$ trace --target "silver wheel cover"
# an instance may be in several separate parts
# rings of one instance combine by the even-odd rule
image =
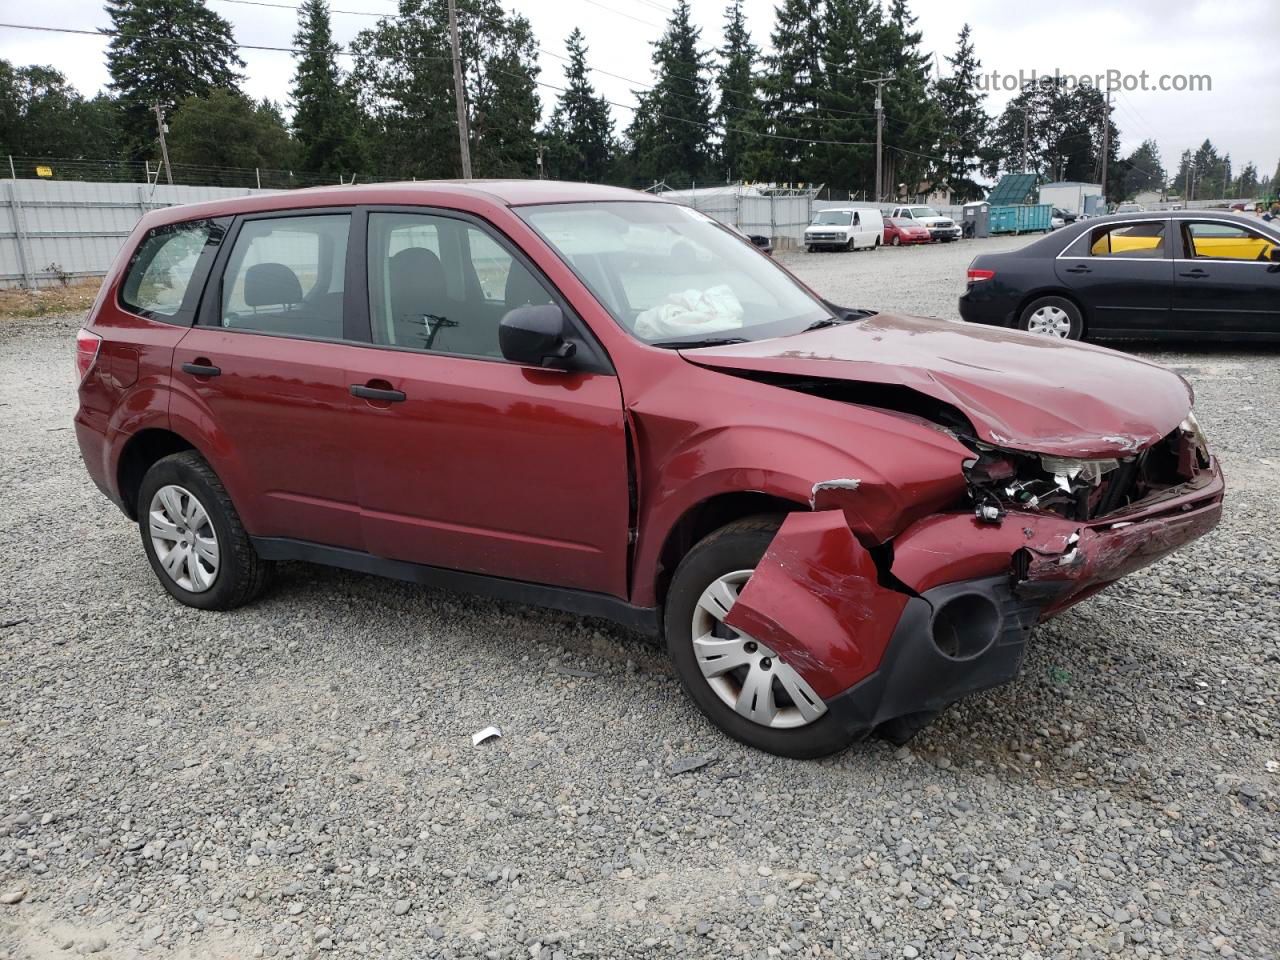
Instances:
[[[1027,331],[1033,333],[1063,339],[1069,338],[1071,330],[1071,320],[1067,312],[1057,306],[1047,305],[1039,308],[1030,315],[1027,322]]]
[[[744,718],[763,726],[778,729],[802,727],[815,721],[826,712],[826,706],[802,677],[765,645],[725,624],[724,620],[753,571],[739,570],[720,576],[704,590],[694,609],[692,620],[692,639],[696,660],[707,683],[720,700]]]
[[[152,497],[148,512],[148,529],[155,555],[166,575],[181,588],[193,593],[205,592],[213,586],[219,570],[219,546],[216,533],[204,507],[188,489],[173,484],[159,488]]]

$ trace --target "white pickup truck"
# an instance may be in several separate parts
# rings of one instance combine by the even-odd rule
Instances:
[[[947,242],[961,238],[962,230],[952,219],[940,215],[931,207],[925,205],[897,206],[890,215],[891,217],[911,220],[927,228],[933,240]]]

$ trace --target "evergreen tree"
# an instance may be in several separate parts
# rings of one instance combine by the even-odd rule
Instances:
[[[1102,120],[1106,111],[1105,94],[1097,88],[1080,86],[1070,90],[1063,81],[1045,78],[1020,92],[1007,106],[992,128],[987,157],[988,175],[1023,170],[1024,115],[1027,123],[1027,172],[1039,175],[1042,180],[1076,180],[1095,183],[1101,171]],[[1118,161],[1119,130],[1110,118],[1107,196],[1114,197],[1123,194],[1123,169]]]
[[[823,56],[825,43],[823,19],[816,15],[812,0],[784,0],[775,10],[775,21],[771,36],[772,52],[764,58],[765,68],[760,80],[760,95],[764,119],[764,130],[779,139],[760,138],[749,159],[758,176],[782,182],[810,180],[815,158],[813,146],[800,141],[822,139],[821,109],[824,83]]]
[[[353,45],[357,58],[352,77],[370,117],[379,170],[399,176],[450,177],[461,176],[446,0],[400,0],[398,18],[380,20],[375,27],[361,32]],[[536,126],[540,112],[536,91],[536,45],[527,19],[503,12],[496,0],[477,0],[457,9],[460,50],[469,113],[471,165],[475,176],[533,176],[536,169]]]
[[[121,126],[128,150],[133,157],[151,156],[157,135],[152,108],[156,102],[173,106],[193,96],[204,97],[217,88],[235,88],[241,76],[236,71],[245,64],[236,51],[230,23],[204,5],[203,0],[106,0],[113,31],[106,58],[113,89],[121,101]]]
[[[984,108],[985,93],[978,87],[981,64],[975,53],[970,26],[966,23],[959,34],[955,55],[946,58],[951,67],[951,75],[938,81],[936,88],[939,106],[945,120],[938,148],[942,158],[938,168],[939,176],[950,185],[955,200],[961,202],[982,197],[982,191],[974,178],[980,165],[990,120]]]
[[[546,161],[550,174],[556,178],[575,181],[601,182],[608,176],[613,157],[613,126],[608,102],[597,95],[589,79],[586,61],[587,50],[583,34],[575,26],[566,43],[569,61],[565,69],[566,87],[559,97],[548,126],[548,154]]]
[[[917,19],[910,11],[906,0],[890,0],[875,45],[882,58],[877,67],[893,80],[884,86],[883,100],[884,120],[884,190],[886,198],[895,196],[897,183],[905,183],[908,196],[916,193],[919,183],[932,184],[946,178],[939,175],[939,160],[931,154],[946,120],[930,83],[930,53],[922,49],[922,31],[916,28]]]
[[[827,0],[818,26],[822,43],[819,73],[822,82],[816,91],[817,117],[799,136],[833,142],[806,147],[810,157],[789,180],[808,182],[824,182],[829,186],[863,193],[869,196],[874,193],[875,151],[874,87],[867,82],[880,74],[884,58],[876,43],[882,27],[880,6],[873,0]]]
[[[1257,168],[1253,163],[1248,163],[1241,171],[1233,186],[1232,194],[1240,198],[1253,198],[1258,191],[1259,183]]]
[[[1118,195],[1126,199],[1131,199],[1141,192],[1152,190],[1160,191],[1167,179],[1167,175],[1162,165],[1158,147],[1155,141],[1148,139],[1121,161],[1123,172],[1123,191]]]
[[[351,91],[344,82],[337,63],[338,44],[333,43],[328,0],[304,0],[299,12],[299,27],[293,42],[301,51],[293,80],[292,95],[294,109],[293,130],[298,146],[299,166],[306,171],[334,176],[350,176],[369,167],[363,140],[363,123]]]
[[[709,138],[713,132],[710,84],[707,75],[710,56],[698,48],[701,31],[691,23],[688,0],[678,0],[663,35],[654,45],[655,86],[637,94],[639,102],[632,122],[627,131],[635,175],[647,179],[671,179],[680,182],[706,176],[710,159]]]
[[[760,118],[756,100],[755,67],[761,53],[748,32],[741,0],[733,0],[725,13],[725,45],[720,51],[722,61],[717,78],[718,101],[715,116],[723,131],[719,156],[727,178],[752,178],[753,172],[748,156],[759,137],[753,135],[759,128]]]

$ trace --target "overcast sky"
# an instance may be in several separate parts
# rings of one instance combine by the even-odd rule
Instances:
[[[1101,74],[1112,68],[1131,74],[1147,71],[1153,84],[1166,74],[1208,74],[1213,85],[1210,92],[1120,91],[1114,98],[1124,154],[1148,137],[1157,140],[1165,168],[1175,168],[1181,151],[1209,137],[1221,151],[1230,153],[1236,170],[1252,160],[1262,176],[1273,172],[1280,157],[1280,0],[1082,0],[1053,4],[1023,0],[912,0],[927,50],[934,52],[943,71],[963,22],[971,23],[976,50],[985,71]],[[584,31],[589,45],[589,63],[635,81],[651,82],[651,42],[659,36],[668,8],[659,0],[516,0],[506,3],[530,19],[540,47],[562,55],[564,40],[575,24]],[[107,84],[103,40],[93,37],[37,33],[0,28],[0,56],[18,64],[51,63],[86,94]],[[91,29],[110,24],[98,0],[1,0],[0,21]],[[296,27],[296,12],[215,0],[208,5],[232,22],[239,43],[288,46]],[[285,101],[293,68],[290,54],[245,50],[246,93]],[[705,46],[720,45],[725,0],[691,0]],[[751,31],[758,44],[767,45],[775,0],[744,0]],[[597,89],[616,103],[635,104],[631,83],[596,73]],[[345,45],[375,17],[334,13],[335,38]],[[394,14],[394,0],[331,0],[335,9]],[[542,55],[540,81],[559,85],[563,78],[563,61]],[[1002,91],[989,96],[989,110],[994,113],[1011,95]],[[630,120],[630,111],[614,109],[619,130]],[[544,105],[556,92],[542,89]]]

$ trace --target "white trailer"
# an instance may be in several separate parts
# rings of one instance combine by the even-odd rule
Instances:
[[[1064,181],[1043,184],[1039,188],[1039,202],[1069,213],[1079,215],[1083,214],[1094,215],[1102,201],[1103,189],[1101,184],[1072,181]]]

